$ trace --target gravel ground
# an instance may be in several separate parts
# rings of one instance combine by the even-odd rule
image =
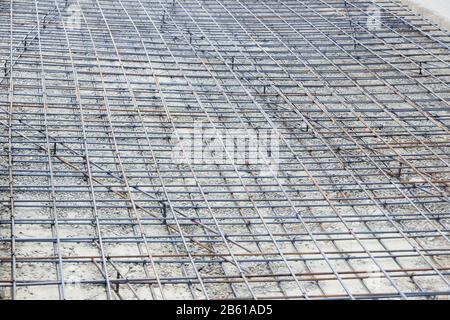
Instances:
[[[112,297],[119,299],[191,299],[247,297],[296,297],[305,291],[309,296],[346,295],[345,289],[337,280],[298,216],[308,221],[307,225],[320,241],[320,250],[331,253],[333,268],[344,274],[357,270],[369,274],[362,280],[348,278],[344,282],[353,294],[392,294],[399,290],[406,292],[439,291],[448,292],[449,243],[438,230],[447,236],[450,223],[448,201],[436,201],[419,207],[429,215],[442,215],[443,219],[407,218],[419,212],[407,201],[382,207],[374,204],[355,183],[352,174],[362,175],[365,185],[392,186],[368,160],[356,161],[363,151],[351,147],[354,143],[341,133],[333,132],[339,123],[314,121],[329,145],[342,145],[342,150],[333,151],[349,163],[345,170],[317,136],[304,131],[302,122],[280,95],[258,96],[258,81],[248,59],[234,70],[293,148],[304,166],[282,144],[280,169],[277,178],[292,200],[288,201],[273,176],[258,177],[260,165],[237,164],[238,175],[230,163],[193,165],[195,177],[187,164],[172,158],[174,130],[155,90],[160,85],[177,130],[191,128],[196,121],[205,121],[206,117],[194,95],[180,92],[190,86],[170,57],[157,56],[162,44],[149,44],[158,37],[147,38],[156,74],[152,75],[139,41],[132,41],[117,28],[113,30],[128,77],[123,74],[113,46],[105,29],[92,28],[101,68],[97,64],[87,29],[69,34],[74,48],[84,43],[87,51],[73,50],[80,89],[77,93],[63,30],[59,24],[49,24],[41,35],[45,53],[48,134],[59,142],[56,154],[45,151],[45,125],[38,44],[33,41],[14,67],[14,182],[16,257],[26,260],[17,264],[16,278],[20,282],[15,293],[18,299],[60,299],[59,275],[64,274],[66,299],[108,299],[104,271],[112,279],[128,279]],[[207,93],[198,93],[204,108],[216,124],[232,131],[242,127],[237,114],[249,128],[265,129],[269,125],[253,103],[210,102],[218,88],[200,62],[187,77],[197,91],[206,88]],[[0,176],[0,240],[0,257],[10,259],[11,238],[8,181],[7,117],[8,99],[7,84],[4,80],[0,89],[1,125]],[[351,107],[361,109],[374,107],[346,80],[329,81],[335,96],[326,96],[331,90],[307,68],[300,66],[290,69],[292,77],[305,78],[313,93],[330,109],[342,107],[336,97],[343,97]],[[199,51],[176,55],[181,67],[202,58],[231,97],[246,95],[220,57]],[[259,59],[262,71],[271,72],[285,95],[292,94],[303,114],[312,118],[325,116],[266,55]],[[394,151],[402,153],[416,166],[436,166],[428,172],[434,179],[448,180],[448,173],[436,157],[423,155],[430,151],[424,147],[401,148],[399,144],[394,150],[363,150],[373,155],[391,159]],[[411,197],[429,195],[431,189],[414,170],[405,169],[402,178],[394,182],[403,188],[415,182],[420,187],[407,191]],[[295,57],[280,55],[277,40],[271,39],[266,42],[257,39],[250,56],[262,54],[262,47],[282,65],[288,66]],[[429,267],[433,265],[447,271],[446,275],[421,275],[389,278],[379,270],[416,270]],[[179,29],[168,22],[165,36],[173,52],[183,52],[188,46]],[[1,260],[0,269],[0,298],[10,299],[11,262]],[[421,137],[426,144],[442,142],[431,150],[449,159],[448,134]],[[80,172],[87,172],[84,146],[88,149],[93,172],[97,210],[93,209],[89,182]],[[359,80],[380,100],[398,98],[384,87],[371,86],[383,80]],[[346,71],[353,77],[364,77],[375,59],[361,56],[361,65],[351,64]],[[391,77],[400,75],[386,63],[373,65],[377,73],[397,85],[404,80]],[[418,83],[400,87],[402,94],[420,101],[430,98],[430,93],[417,93]],[[387,133],[395,132],[394,122],[375,119],[367,119],[368,126]],[[214,277],[239,279],[241,273],[260,276],[254,283],[222,283]],[[266,263],[261,252],[302,252],[301,258],[287,255],[288,264],[274,253],[272,262]],[[385,199],[402,197],[401,191],[391,188],[374,192],[375,196]],[[431,132],[437,127],[423,118],[405,122],[409,129],[429,124]],[[445,252],[425,258],[415,255],[416,247]],[[448,68],[429,68],[431,73],[449,83]],[[446,86],[423,77],[418,80],[439,93]],[[324,200],[303,166],[311,172],[334,206]],[[404,56],[386,56],[388,62],[411,68]],[[391,144],[415,142],[413,136],[386,137]],[[8,56],[7,38],[0,36],[0,62]],[[410,110],[411,104],[399,100],[385,104],[390,108]],[[430,51],[449,61],[448,50],[436,47],[429,41]],[[160,198],[167,199],[164,190],[168,190],[173,210],[162,211]],[[48,157],[51,157],[56,206],[51,196]],[[108,261],[105,268],[100,259],[81,258],[101,255],[101,245],[106,256],[119,257]],[[357,140],[362,145],[381,142],[379,138],[370,134]],[[242,46],[242,40],[218,39],[216,45]],[[321,62],[312,51],[303,51],[301,56],[310,63]],[[409,48],[408,44],[393,37],[389,49]],[[122,178],[117,151],[132,191],[128,193]],[[361,122],[354,117],[344,124],[361,132]],[[266,279],[274,274],[287,274],[285,281],[271,282]],[[163,283],[161,291],[156,283],[149,284],[141,279],[154,279],[157,274]],[[331,111],[335,118],[349,117],[349,110]],[[349,61],[341,51],[333,56],[334,63]],[[184,254],[208,256],[191,264]],[[288,276],[292,272],[309,279],[298,283]],[[387,50],[388,44],[373,42],[372,50]],[[319,71],[322,76],[333,76],[336,70],[328,64],[329,69]],[[386,252],[410,253],[395,259],[385,256]],[[330,43],[317,34],[316,45],[325,47]],[[44,258],[65,256],[62,265]],[[103,221],[100,228],[102,244],[95,223],[96,216]],[[325,10],[326,14],[337,20],[342,13]],[[204,39],[194,39],[196,47],[207,46]],[[82,120],[88,131],[86,141],[81,134]],[[274,222],[264,227],[260,215]],[[369,259],[363,251],[373,252],[377,259]],[[339,190],[338,186],[347,184],[355,189]],[[419,113],[412,111],[401,116],[417,117]],[[114,150],[112,132],[116,138],[119,150]],[[58,237],[63,241],[57,246],[50,239]],[[207,222],[208,228],[196,223],[200,218]],[[5,12],[0,12],[0,21],[8,21]],[[143,110],[141,118],[136,112],[135,103]],[[193,240],[183,244],[181,234]],[[326,274],[323,280],[315,281],[314,276]],[[182,226],[177,226],[175,218],[184,219]],[[239,259],[238,267],[232,261],[232,254]],[[76,100],[84,107],[82,118]],[[411,236],[402,238],[398,230],[406,232]],[[414,55],[424,51],[411,49],[409,54]],[[154,266],[149,262],[154,255],[158,262]],[[388,217],[402,217],[391,224]],[[358,241],[348,230],[358,234],[362,240]],[[162,222],[166,213],[170,226]],[[158,169],[166,188],[161,187]],[[153,161],[152,150],[158,160],[157,166]],[[422,107],[429,107],[428,102],[419,102]],[[108,120],[107,106],[113,111]],[[425,235],[414,237],[414,230]],[[414,30],[404,34],[418,36]],[[238,255],[257,253],[256,257]],[[386,161],[387,168],[396,161]],[[225,260],[219,256],[232,253]],[[186,277],[193,279],[190,283],[182,280]],[[140,21],[136,12],[131,18]],[[255,191],[250,198],[246,190]],[[137,216],[142,222],[142,228],[136,221]],[[278,241],[270,241],[269,233]],[[436,296],[447,300],[449,295]],[[205,280],[202,287],[197,278]],[[225,28],[224,34],[234,34]]]

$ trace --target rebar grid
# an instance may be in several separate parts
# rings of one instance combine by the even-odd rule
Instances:
[[[235,299],[366,299],[405,298],[448,299],[450,295],[449,125],[450,35],[411,13],[397,1],[341,0],[71,0],[0,1],[0,121],[1,125],[0,176],[0,299]],[[278,171],[270,169],[260,173],[254,164],[236,163],[228,153],[221,163],[193,163],[173,158],[173,150],[181,139],[180,130],[191,129],[201,121],[226,150],[221,130],[273,130],[280,142]],[[376,29],[368,24],[372,8],[381,12]]]

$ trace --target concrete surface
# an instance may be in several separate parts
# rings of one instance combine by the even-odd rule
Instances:
[[[412,11],[423,16],[423,17],[436,24],[447,31],[450,31],[450,0],[400,0],[400,2],[411,7]]]

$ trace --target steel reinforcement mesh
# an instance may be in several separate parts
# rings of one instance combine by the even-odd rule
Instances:
[[[394,298],[449,299],[450,293],[449,123],[450,35],[415,15],[397,1],[339,0],[73,0],[0,0],[0,298],[7,299],[297,299],[373,299]],[[235,160],[228,143],[241,131],[254,136],[266,130],[277,143],[276,156],[259,152],[261,162]],[[225,151],[220,159],[192,161],[188,152],[203,150],[205,142]],[[202,139],[192,146],[184,140],[201,125]]]

